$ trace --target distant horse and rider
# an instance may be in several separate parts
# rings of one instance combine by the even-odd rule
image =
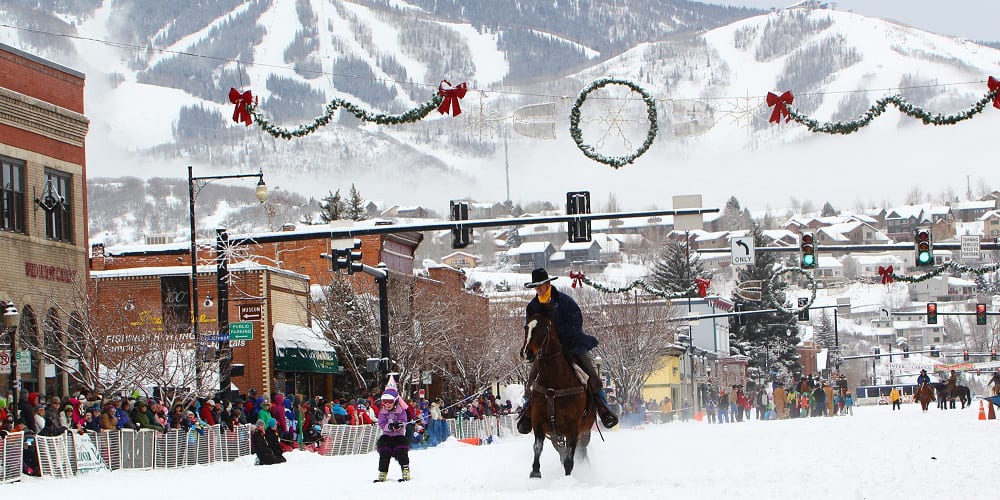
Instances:
[[[940,382],[932,384],[936,393],[938,404],[938,408],[943,410],[948,408],[955,409],[956,407],[955,401],[956,397],[960,401],[962,409],[972,405],[971,391],[968,386],[956,384],[951,388],[947,382]]]

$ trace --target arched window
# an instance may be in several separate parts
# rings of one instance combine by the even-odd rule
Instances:
[[[25,349],[37,352],[39,347],[38,334],[38,326],[36,317],[31,306],[23,306],[20,316],[20,323],[17,332],[17,337],[18,349],[25,350]]]
[[[61,342],[62,338],[62,329],[57,310],[53,308],[48,311],[44,325],[44,349],[47,356],[61,356],[62,352]]]

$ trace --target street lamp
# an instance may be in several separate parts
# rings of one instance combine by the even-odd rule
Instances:
[[[10,384],[13,396],[13,407],[12,411],[16,416],[19,406],[19,402],[20,382],[17,371],[16,354],[16,331],[19,319],[19,313],[13,302],[8,302],[5,307],[3,314],[3,323],[4,327],[10,334]]]
[[[191,292],[192,332],[196,346],[195,372],[196,376],[196,389],[200,396],[201,388],[201,364],[200,355],[202,349],[198,330],[199,320],[199,306],[197,284],[197,261],[196,228],[195,208],[196,182],[202,182],[199,187],[212,180],[243,178],[251,178],[255,177],[259,179],[255,191],[255,195],[260,203],[264,203],[268,196],[268,189],[263,179],[262,169],[256,174],[239,174],[194,177],[192,165],[188,167],[189,201],[189,214],[191,249]],[[223,325],[220,321],[219,326],[219,338],[227,338],[220,343],[220,349],[228,362],[230,355],[228,337],[228,324]],[[222,387],[225,382],[229,382],[228,373],[224,374],[220,371],[220,388],[224,394],[229,391],[230,385]],[[227,301],[220,296],[218,301],[220,310],[224,307],[228,307]],[[205,302],[210,304],[209,299]],[[227,331],[222,331],[223,327]],[[225,333],[226,337],[222,337]]]
[[[676,339],[680,342],[686,345],[685,350],[685,357],[687,362],[682,364],[682,374],[686,374],[685,377],[688,390],[684,390],[682,383],[682,392],[686,395],[692,396],[688,401],[689,404],[696,406],[698,405],[695,392],[695,385],[693,375],[694,367],[692,355],[694,350],[693,343],[693,325],[682,325],[681,328],[687,328],[688,334],[677,334]],[[681,405],[683,414],[686,415],[688,410]]]

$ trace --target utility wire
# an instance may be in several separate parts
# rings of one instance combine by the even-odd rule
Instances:
[[[297,68],[293,66],[259,62],[248,62],[237,59],[206,55],[193,52],[144,46],[136,44],[107,40],[79,35],[52,32],[0,23],[0,27],[43,35],[61,37],[77,40],[93,42],[109,46],[142,53],[153,52],[206,59],[239,65],[288,70],[320,76],[330,76],[377,82],[387,82],[402,86],[415,86],[436,89],[439,85],[435,83],[421,83],[365,76]],[[938,88],[965,85],[985,85],[986,80],[967,81],[893,87],[816,92],[795,93],[796,97],[877,92],[889,92],[919,89]],[[539,97],[555,99],[570,99],[576,97],[567,95],[505,90],[477,89],[472,88],[468,90],[491,94],[524,97]],[[685,101],[708,101],[764,99],[767,94],[761,95],[674,98],[654,98],[662,102]],[[617,100],[620,98],[592,96],[587,99],[604,100]],[[240,77],[242,84],[242,71]]]

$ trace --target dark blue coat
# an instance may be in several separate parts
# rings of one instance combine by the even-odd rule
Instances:
[[[585,334],[583,330],[583,319],[581,310],[573,298],[560,292],[553,286],[551,292],[551,301],[547,304],[541,304],[538,300],[537,296],[530,301],[526,308],[526,321],[534,314],[544,314],[553,322],[559,334],[559,339],[564,351],[568,353],[588,352],[598,345],[598,341],[595,337]]]
[[[922,374],[918,376],[917,380],[917,384],[929,384],[930,382],[930,378],[927,374]]]

